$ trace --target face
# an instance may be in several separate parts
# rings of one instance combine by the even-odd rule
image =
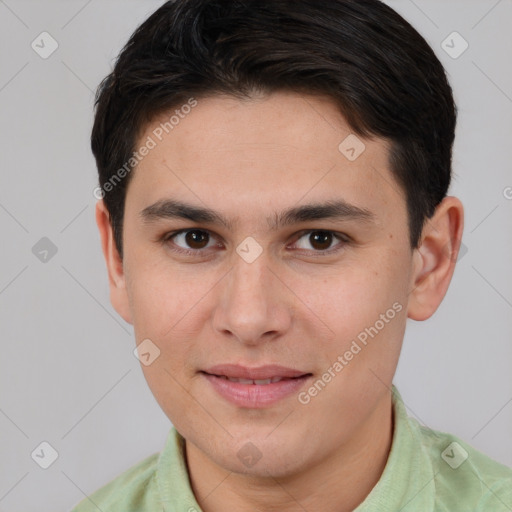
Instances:
[[[387,144],[381,140],[356,139],[331,100],[313,96],[277,93],[266,97],[242,101],[220,96],[202,99],[166,133],[160,126],[170,115],[152,121],[140,139],[139,148],[151,139],[155,144],[138,163],[127,191],[124,222],[124,260],[115,285],[114,306],[134,327],[137,345],[145,341],[152,363],[141,367],[158,403],[181,434],[218,466],[238,473],[285,475],[310,466],[346,444],[365,428],[389,390],[400,352],[416,261],[409,245],[405,196],[389,170]],[[248,463],[244,455],[261,457],[257,464]]]

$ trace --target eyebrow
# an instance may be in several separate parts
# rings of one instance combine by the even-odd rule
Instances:
[[[309,204],[291,208],[274,214],[266,219],[271,230],[276,230],[283,227],[309,221],[326,219],[341,220],[353,220],[365,223],[376,223],[376,215],[368,209],[359,207],[342,200],[331,200],[324,203]],[[219,224],[231,231],[238,221],[238,217],[232,221],[219,212],[209,208],[202,207],[171,199],[165,199],[157,202],[143,209],[140,214],[144,223],[149,224],[164,219],[186,219],[198,223]]]

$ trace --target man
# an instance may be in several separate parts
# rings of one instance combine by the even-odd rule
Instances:
[[[156,399],[173,424],[165,449],[130,469],[77,506],[76,511],[329,511],[512,511],[512,472],[452,435],[427,429],[408,417],[399,393],[392,383],[408,319],[427,320],[441,303],[453,274],[463,230],[463,206],[457,198],[446,195],[450,182],[456,110],[444,69],[424,39],[394,11],[378,0],[181,0],[166,3],[137,29],[99,89],[92,144],[99,174],[97,220],[108,270],[113,307],[134,329],[144,375]]]

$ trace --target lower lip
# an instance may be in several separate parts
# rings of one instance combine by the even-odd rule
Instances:
[[[230,402],[238,406],[248,408],[263,408],[276,403],[286,397],[298,392],[311,377],[311,375],[290,379],[264,385],[250,384],[244,384],[230,381],[224,378],[209,374],[202,373],[218,394]]]

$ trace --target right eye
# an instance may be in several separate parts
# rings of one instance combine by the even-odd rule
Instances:
[[[194,228],[192,229],[185,229],[165,234],[164,241],[168,244],[170,249],[176,252],[194,256],[199,255],[212,247],[218,246],[218,242],[215,242],[210,232],[206,230]]]

